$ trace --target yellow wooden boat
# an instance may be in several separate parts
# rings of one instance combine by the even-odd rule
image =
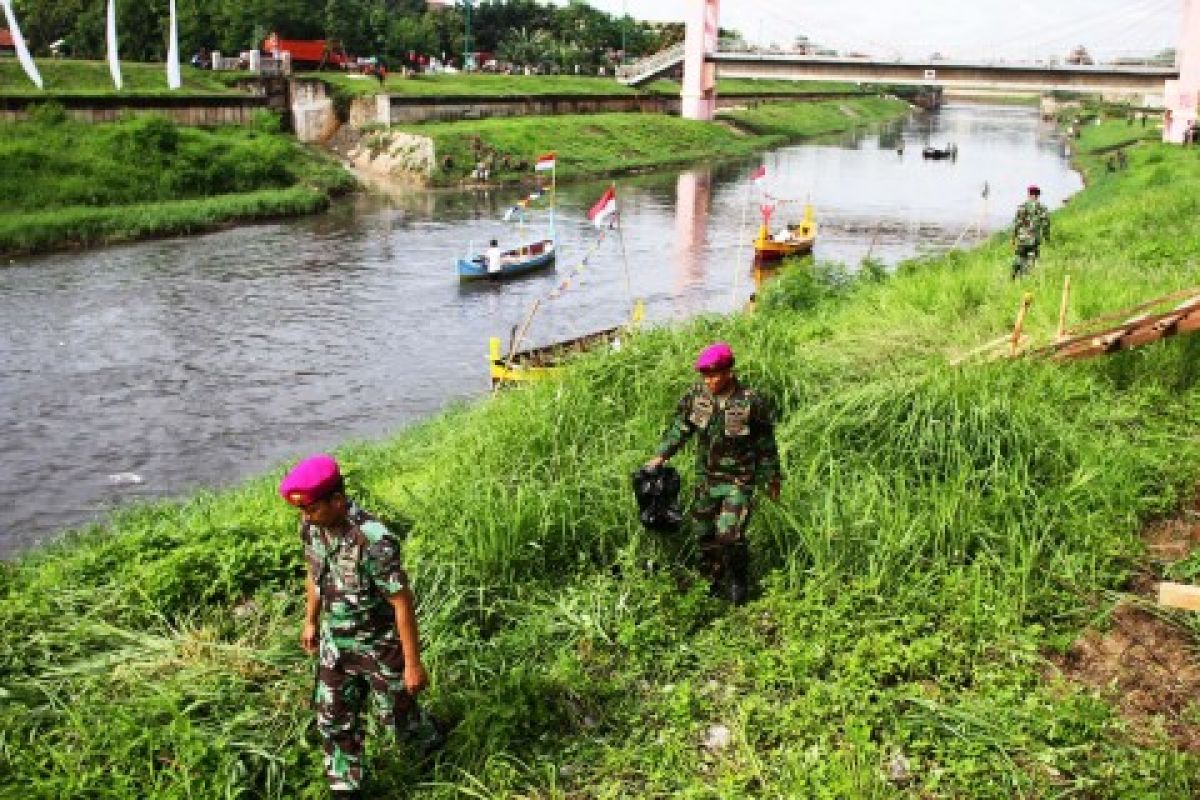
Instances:
[[[817,225],[811,204],[805,204],[803,218],[797,223],[790,224],[773,235],[770,231],[770,220],[775,206],[763,205],[761,211],[763,218],[754,246],[756,261],[760,263],[776,261],[789,257],[805,255],[811,252],[817,236]]]
[[[629,321],[622,325],[586,334],[582,336],[538,347],[512,352],[511,345],[509,355],[504,356],[500,337],[489,338],[489,370],[493,388],[510,383],[524,383],[544,380],[553,377],[559,373],[564,362],[573,355],[603,346],[618,347],[621,337],[635,332],[644,316],[644,301],[637,300]],[[514,329],[513,339],[518,337]]]

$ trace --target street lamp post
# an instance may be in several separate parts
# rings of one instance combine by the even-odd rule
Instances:
[[[621,40],[621,64],[627,63],[627,21],[628,17],[626,0],[622,0]]]

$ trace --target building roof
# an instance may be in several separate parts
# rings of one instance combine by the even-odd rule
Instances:
[[[14,41],[10,32],[6,29],[0,28],[0,47],[14,47]]]

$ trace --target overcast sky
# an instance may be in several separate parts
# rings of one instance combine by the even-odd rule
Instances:
[[[1081,43],[1097,58],[1150,54],[1177,44],[1183,0],[840,0],[721,0],[721,26],[737,30],[752,42],[790,44],[799,33],[841,51],[853,50],[891,59],[898,56],[924,58],[936,50],[951,58],[1015,59],[1061,57]],[[683,21],[685,9],[693,0],[588,0],[591,6],[619,15],[624,9],[634,18],[657,21]]]

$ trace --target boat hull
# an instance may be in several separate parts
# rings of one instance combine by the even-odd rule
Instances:
[[[548,239],[527,245],[517,249],[506,251],[501,255],[504,260],[500,271],[488,272],[486,256],[480,255],[467,259],[459,259],[456,266],[459,278],[464,281],[489,279],[496,280],[521,275],[551,266],[555,263],[556,255],[555,241]]]

